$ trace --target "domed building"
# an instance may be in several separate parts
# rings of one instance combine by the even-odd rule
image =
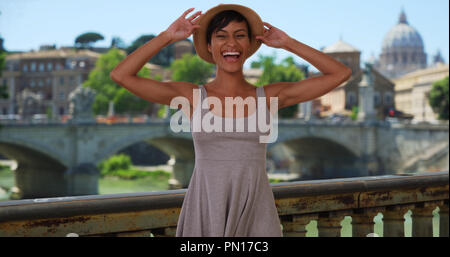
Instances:
[[[386,35],[382,44],[382,51],[375,65],[375,68],[388,78],[393,79],[414,71],[428,67],[427,66],[427,56],[424,50],[424,44],[421,36],[408,22],[404,10],[402,10],[398,22]]]
[[[361,69],[361,51],[348,43],[341,39],[331,45],[323,48],[320,50],[348,67],[352,70],[352,76],[346,81],[326,94],[312,101],[312,110],[320,109],[320,116],[325,117],[337,114],[347,116],[351,115],[353,107],[365,105],[370,99],[371,106],[370,106],[372,118],[380,120],[384,120],[389,109],[395,109],[394,95],[395,97],[394,84],[390,80],[373,67],[372,63],[366,63]],[[300,116],[307,111],[306,103],[300,106]],[[361,94],[361,89],[370,87],[371,92],[368,94]],[[320,73],[310,75],[319,77]],[[369,111],[367,107],[365,111]]]

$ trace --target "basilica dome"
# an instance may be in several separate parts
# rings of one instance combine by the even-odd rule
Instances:
[[[423,48],[424,46],[423,41],[421,36],[413,27],[409,25],[406,19],[406,16],[404,12],[402,12],[399,19],[399,23],[392,28],[390,30],[386,35],[382,44],[382,48],[387,50],[391,48],[404,47],[414,47]]]
[[[387,77],[392,79],[414,71],[420,69],[425,68],[427,64],[427,56],[424,50],[424,43],[421,36],[416,29],[415,29],[408,23],[405,12],[402,10],[398,20],[398,23],[390,29],[383,40],[381,52],[376,67],[381,73]]]

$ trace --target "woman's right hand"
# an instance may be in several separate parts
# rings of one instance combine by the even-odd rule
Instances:
[[[196,25],[196,23],[201,15],[201,11],[198,11],[192,15],[188,18],[186,18],[186,15],[191,12],[195,8],[191,8],[187,10],[180,16],[180,17],[171,24],[165,32],[168,34],[171,39],[171,43],[182,40],[188,37],[193,33],[194,29],[201,27],[199,26],[201,25]]]

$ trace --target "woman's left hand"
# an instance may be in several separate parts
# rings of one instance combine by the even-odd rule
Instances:
[[[268,28],[264,28],[264,32],[263,36],[256,36],[256,39],[260,40],[265,44],[272,47],[277,48],[283,48],[289,40],[290,38],[285,32],[273,26],[266,22],[262,23]]]

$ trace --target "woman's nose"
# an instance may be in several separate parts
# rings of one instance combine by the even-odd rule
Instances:
[[[237,44],[236,39],[233,37],[229,37],[226,43],[227,45],[234,46]]]

